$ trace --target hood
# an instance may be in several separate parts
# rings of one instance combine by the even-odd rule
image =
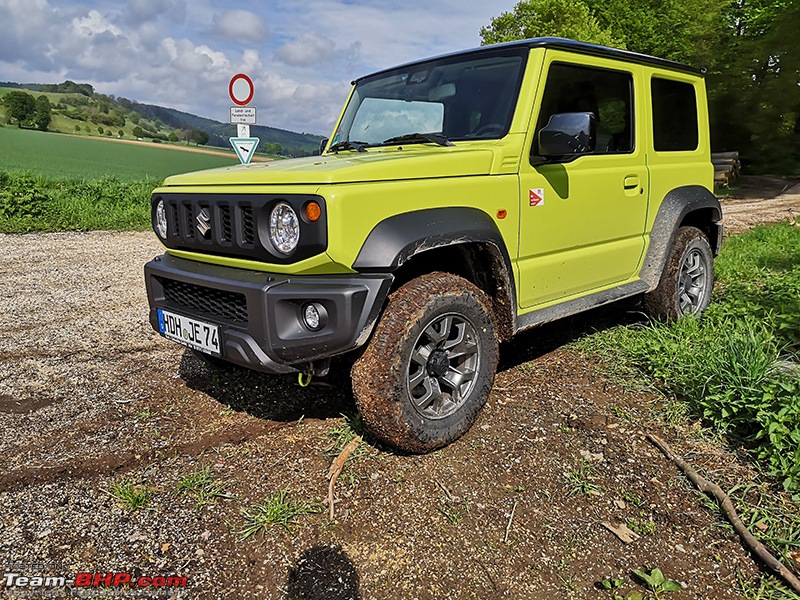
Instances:
[[[494,152],[488,148],[462,147],[432,147],[420,145],[399,149],[395,147],[370,149],[366,152],[346,151],[335,154],[233,166],[173,176],[166,179],[165,186],[202,185],[244,185],[329,184],[433,178],[490,174]]]

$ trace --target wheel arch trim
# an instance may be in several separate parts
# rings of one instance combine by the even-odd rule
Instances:
[[[464,243],[490,243],[498,248],[509,270],[512,274],[509,256],[501,233],[490,216],[482,210],[469,207],[446,207],[419,210],[395,215],[387,218],[375,225],[363,244],[352,266],[354,270],[361,272],[391,272],[396,270],[411,258],[424,251]]]
[[[710,222],[706,222],[711,236],[710,242],[715,255],[719,250],[723,232],[722,221],[722,210],[719,201],[713,193],[703,186],[693,185],[673,189],[664,198],[659,207],[650,236],[650,241],[640,273],[640,279],[648,285],[648,291],[654,290],[659,282],[678,228],[693,214],[698,214],[702,211],[709,212]]]

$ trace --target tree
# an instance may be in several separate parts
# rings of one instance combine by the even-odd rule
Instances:
[[[207,144],[210,138],[209,134],[202,130],[196,128],[190,129],[189,137],[190,141],[192,141],[197,145],[203,145]]]
[[[722,25],[723,11],[731,0],[663,0],[656,2],[649,0],[583,0],[593,16],[602,28],[607,30],[629,50],[705,67],[709,67],[714,60],[721,41],[725,33]]]
[[[8,115],[20,125],[27,125],[33,120],[37,107],[35,98],[31,95],[25,92],[17,91],[7,93],[3,100],[3,104],[8,110]]]
[[[138,138],[142,138],[144,135],[144,133],[141,127],[137,126],[133,128],[132,133],[134,137]]]
[[[123,130],[119,130],[118,133],[118,137],[120,138],[124,137],[124,132]]]
[[[168,141],[173,142],[177,142],[179,139],[177,134],[173,131],[169,134],[168,139]]]
[[[509,13],[503,13],[481,30],[483,44],[547,35],[555,35],[624,48],[706,68],[713,151],[739,150],[745,167],[752,172],[799,173],[800,167],[800,47],[795,38],[800,27],[800,0],[663,0],[656,3],[646,0],[523,0]]]
[[[492,20],[489,26],[481,28],[480,33],[483,45],[543,36],[565,37],[581,41],[610,46],[624,47],[624,43],[612,35],[610,31],[601,27],[597,20],[591,13],[585,2],[578,0],[522,0],[517,4],[512,12],[505,12]]]
[[[35,109],[33,119],[34,124],[38,130],[43,131],[47,131],[47,130],[52,118],[52,112],[50,103],[48,99],[45,95],[41,95],[36,100]]]

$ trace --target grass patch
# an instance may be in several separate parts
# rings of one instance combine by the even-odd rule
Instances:
[[[322,512],[321,504],[288,499],[288,490],[279,490],[264,502],[252,505],[247,509],[242,509],[241,513],[245,523],[240,532],[243,540],[259,534],[263,536],[271,527],[278,526],[287,531],[291,531],[291,527],[300,516]]]
[[[337,457],[342,451],[347,444],[358,436],[363,438],[357,445],[355,449],[348,459],[348,462],[357,460],[365,456],[368,452],[370,447],[367,443],[363,441],[369,434],[359,413],[351,415],[342,414],[343,423],[328,430],[325,435],[328,445],[324,448],[324,453],[327,459],[331,460]]]
[[[177,494],[189,496],[195,500],[195,507],[199,510],[205,506],[216,504],[218,499],[227,499],[231,497],[225,492],[227,485],[223,482],[217,480],[209,467],[205,467],[181,478],[175,490]]]
[[[150,500],[150,492],[146,486],[134,483],[126,480],[114,484],[110,487],[109,492],[112,496],[118,499],[125,508],[132,512],[142,508],[147,508]]]
[[[702,319],[686,318],[671,324],[657,323],[623,326],[596,333],[578,342],[579,348],[600,353],[636,366],[659,381],[662,389],[683,399],[688,404],[688,412],[701,418],[717,430],[740,439],[749,447],[759,466],[770,475],[779,479],[787,491],[800,493],[800,366],[797,361],[800,343],[800,228],[788,223],[755,229],[747,234],[726,240],[716,264],[718,279],[714,300]]]
[[[60,180],[23,173],[0,172],[0,233],[25,233],[35,231],[94,230],[146,230],[150,225],[150,198],[152,190],[161,182],[156,179],[144,179],[136,181],[122,181],[112,177],[89,180],[72,179]]]

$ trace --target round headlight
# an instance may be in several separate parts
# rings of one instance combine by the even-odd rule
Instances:
[[[299,242],[300,233],[298,216],[289,204],[280,201],[273,209],[270,216],[270,228],[269,233],[271,242],[277,250],[284,254],[289,254],[295,250]]]
[[[167,234],[167,222],[165,205],[163,200],[159,200],[156,206],[155,213],[155,230],[159,237],[166,240]]]

